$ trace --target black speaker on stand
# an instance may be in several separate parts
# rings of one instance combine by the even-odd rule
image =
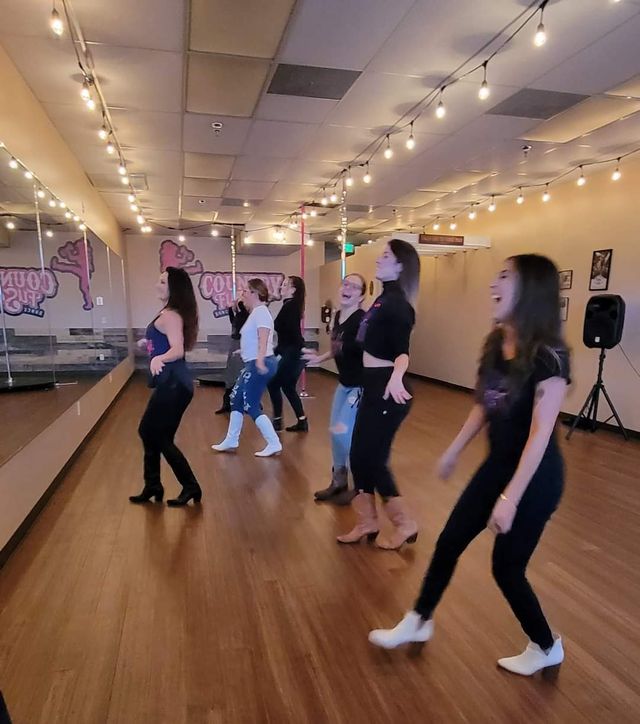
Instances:
[[[624,326],[625,310],[625,301],[618,295],[605,295],[592,296],[586,305],[583,333],[583,341],[586,347],[600,349],[599,365],[597,378],[579,413],[574,419],[570,429],[566,436],[568,440],[576,428],[588,429],[595,433],[598,426],[597,417],[601,392],[613,413],[603,424],[614,418],[626,440],[630,439],[624,427],[612,401],[607,392],[603,380],[603,371],[606,354],[605,350],[613,348],[620,343]]]

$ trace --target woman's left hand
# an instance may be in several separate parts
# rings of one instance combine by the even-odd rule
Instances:
[[[402,378],[392,374],[386,387],[384,392],[383,399],[386,400],[390,397],[398,404],[406,404],[412,397],[405,388],[403,384]]]
[[[511,501],[507,499],[499,498],[494,507],[487,526],[496,535],[508,533],[511,529],[517,508]]]
[[[160,374],[164,368],[165,364],[159,357],[154,357],[150,363],[150,371],[152,376],[156,376]]]

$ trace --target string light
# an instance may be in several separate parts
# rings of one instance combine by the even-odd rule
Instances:
[[[12,221],[8,221],[5,225],[7,229],[12,230],[13,230],[17,227],[15,227],[15,223]]]
[[[283,241],[285,238],[285,234],[283,230],[279,227],[277,227],[274,232],[274,238],[278,241]]]
[[[109,133],[107,129],[104,125],[99,129],[98,134],[100,139],[104,141],[108,140],[109,134]]]
[[[49,238],[51,238],[54,236],[54,232],[52,230],[48,229],[45,231],[45,235]]]
[[[81,90],[80,91],[80,95],[83,101],[88,102],[91,97],[90,89],[88,81],[85,79],[82,84]]]
[[[311,247],[314,245],[314,241],[313,238],[309,237],[305,242],[305,244],[306,246]]]
[[[370,184],[372,180],[372,177],[369,170],[369,163],[368,161],[365,165],[365,173],[363,176],[363,182],[366,184]]]
[[[66,211],[65,214],[65,218],[69,220],[72,219],[73,214],[69,211]]]
[[[37,194],[38,198],[43,199],[45,198],[45,192],[43,189],[39,189],[37,192]]]
[[[54,34],[59,37],[64,33],[64,24],[60,15],[55,6],[55,2],[54,0],[53,8],[50,17],[50,27]]]
[[[249,208],[250,206],[250,202],[246,200],[243,203],[243,207],[245,208]]]
[[[311,209],[310,214],[311,217],[317,217],[317,213],[316,209]]]
[[[11,158],[8,164],[10,168],[14,170],[18,169],[19,165],[16,159],[15,158]]]
[[[479,89],[478,94],[480,100],[486,100],[490,95],[490,91],[487,80],[487,67],[488,61],[483,62],[483,71],[484,73],[483,80]]]
[[[438,119],[443,119],[446,114],[446,110],[445,106],[443,102],[443,97],[445,86],[443,86],[440,91],[440,98],[436,108],[435,114]]]
[[[131,204],[130,206],[131,212],[132,210],[135,214],[136,213],[139,211],[139,206],[138,208],[137,204]]]
[[[181,234],[178,236],[178,240],[180,243],[184,243],[186,240],[186,239],[185,235]]]
[[[152,229],[151,228],[149,225],[145,225],[141,228],[141,232],[144,233],[150,233]]]
[[[129,193],[127,198],[130,203],[134,203],[136,200],[136,198],[134,194],[133,193]]]
[[[543,193],[542,197],[542,201],[546,203],[547,202],[551,199],[551,195],[549,191],[549,184],[546,184],[544,193]]]
[[[496,207],[495,198],[492,194],[491,199],[491,201],[488,207],[488,211],[492,213],[496,211]]]
[[[336,195],[335,191],[331,194],[330,199],[331,203],[335,204],[338,200],[337,193]]]
[[[80,221],[80,217],[78,215],[74,215],[73,217],[73,221],[75,222],[79,222]]]
[[[439,218],[437,218],[432,227],[434,231],[438,231],[440,228]]]
[[[139,225],[144,225],[145,223],[145,219],[143,215],[139,214],[136,216],[136,220]]]
[[[468,215],[468,218],[471,220],[475,220],[477,216],[477,213],[474,207],[473,209],[473,206]]]
[[[49,207],[54,208],[57,206],[55,199],[52,197],[49,201],[48,203]]]
[[[94,99],[93,98],[89,98],[86,102],[86,106],[90,111],[94,111],[96,108],[96,103]]]
[[[58,205],[60,209],[65,209],[67,208],[65,202],[59,200]]]
[[[351,167],[349,167],[346,175],[345,182],[346,186],[348,187],[352,187],[354,182],[353,178],[351,174]]]
[[[118,173],[123,176],[126,175],[126,168],[124,164],[122,162],[118,167]]]
[[[115,152],[115,148],[114,144],[110,141],[106,146],[106,150],[109,155],[113,155]]]
[[[384,151],[384,155],[385,159],[390,160],[393,156],[393,151],[390,145],[390,140],[389,133],[388,135],[387,133],[386,138],[387,145]]]
[[[450,224],[449,225],[450,230],[454,231],[457,227],[457,223],[455,219],[455,217],[454,216]]]
[[[616,169],[613,172],[611,177],[612,181],[619,181],[622,175],[620,170],[619,169],[620,158],[618,158],[617,163]]]
[[[325,188],[323,188],[322,191],[323,195],[321,199],[321,205],[323,206],[327,206],[329,202],[325,190]]]
[[[524,203],[524,198],[521,187],[519,187],[519,194],[516,200],[519,205],[520,203],[520,205]]]
[[[78,227],[79,230],[82,231],[86,231],[87,228],[85,223],[80,223]]]
[[[125,175],[120,177],[121,183],[124,185],[129,185],[129,177]]]
[[[577,185],[581,187],[585,185],[586,183],[586,179],[584,175],[583,169],[583,165],[579,166],[580,174],[579,178],[577,180]]]
[[[546,0],[540,5],[540,21],[537,27],[533,42],[536,47],[542,47],[547,41],[547,36],[545,28],[543,21],[544,12],[547,2]]]
[[[212,237],[217,237],[219,236],[219,232],[218,229],[214,228],[212,228],[210,233]]]
[[[33,175],[29,170],[25,171],[24,175],[27,180],[31,180],[33,179]]]
[[[306,220],[308,217],[307,213],[305,212],[304,211],[301,215],[301,218],[304,220]]]
[[[413,126],[414,122],[412,121],[410,125],[410,133],[409,137],[406,142],[406,147],[409,151],[414,149],[416,144],[413,132]]]

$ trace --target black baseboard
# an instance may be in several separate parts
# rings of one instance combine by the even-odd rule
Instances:
[[[77,458],[94,435],[104,418],[115,404],[134,378],[134,374],[132,374],[80,444],[55,478],[5,545],[0,551],[0,568],[2,568],[25,536],[54,493]]]
[[[576,427],[577,431],[589,432],[594,433],[601,429],[610,432],[615,433],[623,437],[622,432],[618,426],[607,423],[599,422],[597,424],[596,430],[592,432],[590,424],[583,419]],[[561,413],[560,420],[564,426],[570,427],[573,423],[576,417],[576,414]],[[629,428],[625,428],[630,438],[635,439],[640,439],[640,432]]]

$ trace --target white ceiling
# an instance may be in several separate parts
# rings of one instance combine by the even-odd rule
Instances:
[[[279,223],[303,201],[320,200],[319,188],[389,128],[397,119],[529,4],[526,0],[246,0],[70,0],[95,60],[95,67],[131,175],[142,174],[140,200],[149,219],[178,229],[213,220],[257,226]],[[571,167],[629,151],[640,139],[640,103],[621,98],[623,108],[604,116],[608,124],[568,143],[535,140],[526,161],[521,150],[524,138],[563,138],[567,127],[589,126],[588,107],[570,110],[578,118],[554,119],[545,128],[532,119],[485,114],[487,110],[525,87],[600,96],[640,74],[640,0],[551,0],[544,16],[549,38],[545,48],[533,48],[531,27],[489,65],[490,99],[483,104],[476,96],[481,74],[454,85],[446,91],[447,117],[438,121],[431,110],[415,122],[416,150],[404,150],[405,133],[392,139],[395,155],[389,162],[379,154],[371,161],[372,185],[363,186],[359,169],[348,200],[365,208],[348,216],[356,229],[384,231],[403,225],[423,225],[436,215],[452,215],[469,203],[530,183],[545,181]],[[49,5],[41,0],[0,0],[0,41],[123,226],[129,229],[135,222],[116,172],[117,161],[107,155],[97,133],[101,119],[87,111],[79,99],[80,77],[69,37],[53,38],[48,28]],[[363,71],[341,101],[272,95],[265,92],[278,62]],[[313,233],[335,229],[339,222],[336,210],[309,220]],[[250,200],[250,207],[225,205],[225,199]],[[595,98],[585,103],[612,108],[610,99]],[[224,124],[219,136],[210,127],[214,120]],[[622,92],[640,93],[638,81]]]

